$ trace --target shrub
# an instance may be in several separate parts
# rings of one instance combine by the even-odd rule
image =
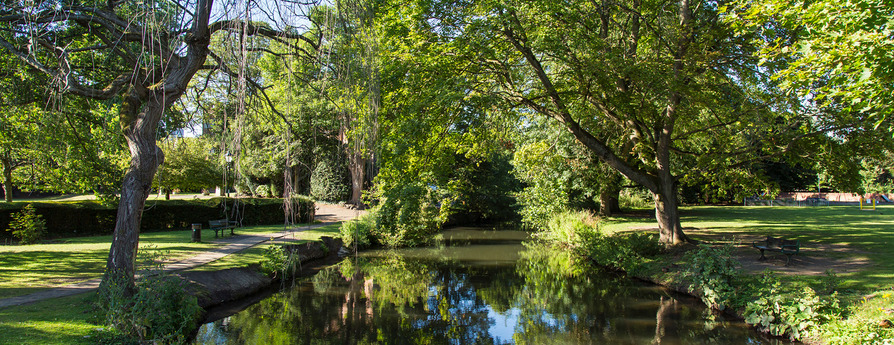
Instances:
[[[26,204],[22,210],[14,215],[12,221],[10,222],[8,231],[11,231],[13,236],[19,238],[21,244],[31,244],[36,243],[43,238],[46,232],[46,223],[42,216],[36,213],[36,210],[32,204]]]
[[[802,291],[784,294],[773,291],[748,304],[745,311],[745,319],[747,323],[754,325],[759,329],[775,336],[788,336],[793,340],[799,340],[806,337],[824,321],[831,319],[831,315],[837,311],[838,307],[837,291],[826,299],[821,299],[811,287],[804,287]]]
[[[288,207],[286,210],[286,218],[292,218],[291,220],[295,223],[308,223],[313,222],[315,215],[315,203],[314,199],[308,196],[295,194],[284,200]],[[288,210],[295,212],[292,214],[288,214]]]
[[[546,229],[536,234],[539,238],[573,248],[580,248],[597,236],[599,220],[592,212],[586,211],[567,211],[555,215],[549,218],[546,223]]]
[[[664,248],[658,241],[655,234],[640,232],[634,233],[619,233],[606,236],[597,236],[590,240],[587,246],[587,255],[601,265],[616,268],[632,274],[636,274],[641,269],[648,259],[654,257],[663,252]]]
[[[254,195],[258,197],[271,197],[272,195],[270,188],[268,185],[260,185],[256,187],[254,191]]]
[[[261,263],[261,269],[264,273],[278,277],[284,281],[293,277],[299,265],[298,259],[298,255],[291,255],[291,253],[287,252],[282,245],[269,245],[264,251]]]
[[[350,192],[350,182],[347,168],[342,160],[334,159],[325,159],[318,162],[311,173],[310,186],[312,196],[320,200],[334,202],[348,200]]]
[[[622,209],[647,209],[655,207],[652,198],[652,195],[648,191],[633,189],[634,190],[626,189],[619,195],[619,204]]]
[[[390,247],[412,246],[419,245],[426,242],[432,234],[439,230],[445,219],[441,215],[439,204],[434,190],[417,181],[398,186],[385,192],[385,197],[376,213],[376,230],[372,235],[379,244]]]
[[[205,200],[168,200],[148,201],[143,214],[140,232],[154,231],[170,229],[188,229],[191,223],[204,223],[206,227],[208,220],[225,218],[234,207],[238,207],[240,220],[244,226],[278,224],[283,224],[283,199],[241,199],[214,198]],[[117,210],[117,206],[108,207],[94,201],[79,201],[75,202],[36,202],[32,205],[46,222],[46,238],[57,238],[111,234],[114,229]],[[6,229],[12,221],[16,213],[22,211],[23,205],[14,203],[0,206],[0,229]],[[312,201],[306,201],[300,218],[302,222],[312,221]],[[0,238],[11,238],[11,232],[0,231]]]
[[[365,214],[353,220],[342,223],[340,230],[340,235],[345,247],[350,248],[355,245],[357,249],[362,249],[370,247],[373,240],[372,236],[376,229],[376,215],[374,210],[370,210]]]
[[[618,269],[631,273],[636,273],[648,259],[661,253],[663,248],[653,234],[639,232],[635,233],[621,233],[609,235],[602,234],[599,230],[599,220],[591,211],[569,211],[552,216],[547,222],[547,226],[545,230],[537,234],[539,238],[571,249],[581,255],[589,257],[601,265]]]
[[[703,244],[696,250],[688,252],[685,257],[688,266],[684,271],[684,277],[691,280],[693,287],[701,291],[702,301],[711,308],[717,310],[723,310],[730,305],[731,300],[735,297],[735,281],[740,277],[736,267],[739,263],[731,256],[733,245],[728,244],[718,248],[711,247]]]
[[[140,255],[145,256],[149,267],[137,281],[137,288],[134,294],[128,297],[123,282],[115,281],[106,284],[100,289],[98,305],[105,323],[117,330],[111,334],[125,335],[142,343],[173,344],[184,343],[197,325],[197,322],[203,311],[199,306],[195,297],[187,293],[185,283],[182,279],[164,273],[162,263],[164,256],[160,254],[146,254],[145,249],[141,249]]]

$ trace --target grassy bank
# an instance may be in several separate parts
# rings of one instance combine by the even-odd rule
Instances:
[[[589,244],[585,250],[588,254],[631,271],[632,275],[697,293],[707,303],[723,303],[745,317],[747,321],[773,332],[816,343],[839,344],[894,344],[894,330],[888,326],[894,315],[894,255],[894,207],[884,206],[872,211],[861,211],[858,207],[837,206],[831,207],[694,207],[682,209],[682,224],[688,236],[702,242],[701,246],[690,245],[657,255],[634,256],[630,261],[611,257],[614,252],[649,252],[649,245],[643,245],[640,232],[654,233],[654,223],[647,211],[604,220],[595,244]],[[770,264],[755,265],[759,252],[751,246],[751,241],[759,240],[768,235],[800,240],[803,248],[790,267],[784,267],[784,257]],[[827,267],[847,268],[827,271]]]
[[[803,243],[800,255],[811,257],[826,257],[844,261],[853,258],[868,258],[868,264],[860,266],[858,272],[837,272],[845,288],[866,291],[888,288],[894,285],[894,249],[894,206],[880,206],[874,211],[863,211],[853,206],[834,206],[826,207],[683,207],[681,221],[685,231],[692,239],[716,243],[718,238],[737,239],[743,247],[750,248],[751,241],[758,240],[767,235],[799,240]],[[651,229],[656,227],[654,220],[644,211],[637,216],[608,218],[602,230],[610,233],[635,230]],[[754,258],[758,253],[757,249],[752,249]]]
[[[100,277],[104,269],[112,236],[93,236],[64,239],[44,244],[17,246],[0,246],[0,298],[13,297]],[[165,252],[169,262],[173,262],[227,245],[220,239],[214,239],[212,230],[203,231],[202,243],[191,243],[192,230],[172,231],[144,233],[140,234],[140,250]],[[320,229],[301,231],[300,226],[293,237],[298,240],[315,240],[324,235],[337,233],[337,226],[330,225]],[[236,230],[236,234],[272,234],[284,230],[282,225],[242,227]]]
[[[230,268],[245,267],[252,265],[259,264],[264,258],[264,251],[273,244],[265,243],[247,249],[233,255],[229,255],[225,257],[207,264],[191,269],[197,271],[216,271]],[[276,242],[290,242],[301,243],[309,241],[315,241],[324,236],[338,237],[341,224],[335,223],[312,229],[295,232],[295,236],[287,236],[281,239]]]
[[[109,235],[68,239],[54,243],[27,246],[0,246],[0,298],[20,295],[83,280],[99,277],[104,267],[110,239]],[[24,306],[0,308],[0,344],[93,344],[92,331],[104,327],[94,322],[91,302],[94,292],[48,300]],[[173,259],[182,258],[220,247],[225,244],[214,242],[190,243],[191,231],[171,231],[167,232],[141,234],[141,248],[148,248],[153,251],[170,251]],[[247,266],[260,263],[264,258],[264,250],[270,244],[261,244],[193,269],[205,271]],[[294,233],[277,241],[301,242],[318,240],[321,236],[337,236],[340,224],[331,224],[312,229],[298,228]],[[245,227],[237,230],[237,234],[273,234],[283,230],[282,225]]]

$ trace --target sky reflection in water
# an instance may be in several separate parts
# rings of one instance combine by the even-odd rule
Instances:
[[[702,308],[690,299],[670,294],[662,289],[578,264],[565,252],[520,245],[525,233],[483,231],[465,228],[446,232],[442,245],[432,248],[369,252],[349,259],[264,300],[228,318],[204,325],[197,336],[196,344],[591,344],[783,344],[781,340],[768,338],[737,322],[704,320]]]

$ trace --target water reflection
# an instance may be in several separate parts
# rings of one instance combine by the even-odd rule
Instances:
[[[586,267],[576,262],[565,252],[514,244],[510,249],[503,238],[495,245],[476,240],[461,241],[461,247],[445,244],[439,248],[374,252],[346,260],[287,291],[276,294],[231,317],[203,326],[197,338],[199,344],[504,344],[775,344],[782,341],[767,339],[739,323],[721,321],[705,322],[702,309],[667,293],[661,289]]]

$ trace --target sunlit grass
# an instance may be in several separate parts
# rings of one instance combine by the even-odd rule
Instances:
[[[810,255],[821,255],[845,260],[856,255],[868,257],[873,263],[858,272],[838,272],[846,286],[862,290],[882,289],[894,285],[894,240],[894,206],[885,205],[871,211],[861,210],[856,206],[784,207],[746,207],[712,206],[685,207],[681,209],[681,224],[691,237],[699,241],[701,231],[733,237],[748,241],[770,235],[799,240],[803,243],[837,245],[847,246],[848,251],[843,253],[811,251]],[[617,217],[605,219],[602,231],[613,232],[634,229],[656,229],[657,225],[650,210],[638,210],[635,217]]]
[[[191,269],[197,271],[213,271],[248,266],[258,264],[264,259],[263,255],[265,250],[271,244],[262,244],[227,256],[213,262]],[[316,240],[324,236],[337,237],[341,224],[337,223],[327,225],[317,228],[305,230],[298,229],[291,234],[277,240],[276,242],[282,242],[286,241],[299,243]]]
[[[91,317],[89,300],[92,294],[86,293],[77,295],[49,300],[27,305],[0,309],[0,344],[93,344],[90,338],[85,338],[91,330],[101,327],[93,324],[89,321]]]
[[[43,289],[56,287],[100,277],[105,267],[112,236],[93,236],[59,240],[52,243],[21,246],[0,246],[0,298],[15,297],[39,291]],[[175,262],[198,254],[202,252],[222,247],[225,243],[215,242],[213,231],[206,229],[202,231],[202,243],[191,243],[192,230],[140,233],[140,249],[164,252],[168,262]],[[322,236],[332,236],[338,232],[339,224],[333,224],[314,229],[302,230],[307,226],[300,226],[288,237],[301,240],[316,240]],[[286,229],[283,225],[269,225],[237,228],[235,234],[276,234]],[[249,254],[244,258],[238,253],[211,267],[234,267],[248,263],[259,262],[258,255]]]

